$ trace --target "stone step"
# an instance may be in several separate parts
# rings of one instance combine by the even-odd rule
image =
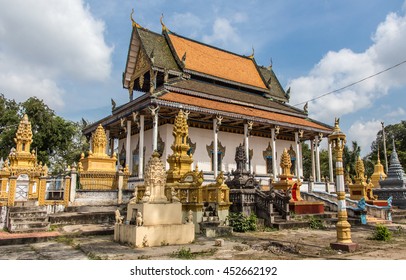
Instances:
[[[13,219],[14,218],[25,218],[42,217],[47,217],[47,212],[45,211],[36,211],[34,212],[10,212],[9,214],[9,218]]]
[[[9,218],[10,223],[12,224],[16,223],[31,222],[48,222],[48,216],[36,217],[38,216],[34,216],[32,217],[23,217]]]
[[[84,206],[72,206],[66,207],[64,211],[67,212],[89,213],[98,212],[113,212],[117,210],[118,208],[120,211],[120,212],[126,209],[126,205],[108,205],[102,206],[90,205],[86,205]]]
[[[35,206],[23,207],[19,207],[13,206],[15,207],[10,207],[9,210],[10,213],[19,212],[30,212],[45,211],[46,213],[46,207],[40,206]]]
[[[45,231],[49,229],[50,222],[28,222],[24,221],[26,222],[16,223],[10,224],[9,229],[10,232],[28,232],[41,231]]]
[[[109,212],[65,212],[53,214],[49,214],[49,221],[53,224],[71,225],[80,224],[115,224],[115,214],[114,210]],[[125,211],[120,213],[125,216]]]

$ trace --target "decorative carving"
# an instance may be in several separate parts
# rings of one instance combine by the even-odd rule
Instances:
[[[137,213],[136,221],[136,225],[138,226],[142,226],[143,224],[143,217],[141,212],[139,210]]]
[[[193,211],[191,210],[189,210],[188,215],[188,220],[187,218],[188,222],[189,223],[193,223]]]
[[[253,188],[256,186],[258,186],[259,182],[255,180],[254,175],[249,172],[246,168],[246,157],[245,146],[241,144],[236,148],[235,159],[237,165],[237,169],[234,171],[232,171],[233,179],[227,179],[226,183],[229,188],[237,189],[248,188]]]
[[[121,215],[119,209],[116,209],[115,214],[116,225],[117,224],[122,224],[124,218],[125,217]]]
[[[190,151],[190,147],[188,141],[188,129],[187,120],[183,111],[184,110],[180,110],[174,122],[172,135],[174,136],[174,141],[171,147],[173,154],[168,157],[169,168],[168,175],[168,182],[173,182],[177,181],[185,174],[191,170],[191,164],[193,161],[192,154],[188,152]]]
[[[281,159],[280,166],[282,169],[282,174],[286,176],[291,176],[291,167],[292,165],[290,153],[289,154],[287,150],[285,148],[282,154]]]
[[[132,24],[133,27],[140,28],[141,27],[138,23],[134,21],[133,17],[134,9],[132,9],[132,11],[130,15],[130,17]]]
[[[171,198],[172,202],[180,202],[180,200],[177,196],[177,192],[174,187],[171,187]]]
[[[146,192],[144,193],[151,192],[149,197],[145,193],[143,200],[145,202],[166,202],[167,198],[165,194],[166,174],[163,163],[160,159],[159,153],[155,151],[152,156],[148,163],[145,174],[145,180],[144,178]]]
[[[95,156],[95,155],[108,157],[105,152],[106,150],[107,140],[105,132],[105,131],[100,123],[99,125],[94,133],[93,132],[92,139],[92,148],[93,156]]]

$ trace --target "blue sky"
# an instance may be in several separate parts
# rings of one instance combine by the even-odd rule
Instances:
[[[254,46],[256,62],[261,65],[269,65],[272,58],[273,68],[284,87],[291,87],[291,104],[294,105],[341,87],[387,68],[406,59],[406,5],[404,0],[332,1],[313,0],[303,1],[284,0],[276,1],[247,0],[243,1],[189,0],[172,1],[166,0],[131,1],[91,0],[0,0],[0,90],[6,97],[22,101],[33,95],[42,99],[61,116],[76,121],[84,118],[93,122],[111,113],[110,98],[114,98],[119,105],[128,101],[127,91],[122,89],[121,80],[128,49],[131,29],[130,12],[134,8],[134,18],[140,25],[160,33],[159,15],[164,14],[164,20],[169,29],[181,35],[241,54],[250,55]],[[357,140],[361,146],[364,154],[368,152],[382,121],[386,124],[396,123],[405,118],[406,63],[394,69],[350,88],[317,100],[309,104],[310,116],[332,125],[335,116],[340,117],[342,129],[347,133],[349,141]]]

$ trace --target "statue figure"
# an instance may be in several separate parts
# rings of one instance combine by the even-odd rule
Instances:
[[[180,200],[177,196],[177,192],[174,187],[171,187],[171,190],[172,202],[180,202]]]
[[[142,213],[138,211],[137,214],[136,221],[136,225],[138,226],[142,226],[143,224],[143,220]]]
[[[136,186],[134,189],[133,195],[132,193],[132,198],[130,199],[129,204],[133,204],[137,203],[137,199],[138,191]]]
[[[144,246],[142,247],[149,247],[149,243],[147,237],[147,235],[145,235],[143,239],[142,245]]]
[[[365,210],[366,204],[365,198],[361,198],[357,204],[358,209],[363,210]]]
[[[118,208],[115,212],[115,217],[117,225],[118,224],[122,224],[124,216],[121,216],[119,209]]]
[[[191,210],[189,210],[188,215],[188,220],[187,218],[188,222],[189,223],[193,223],[193,211]]]

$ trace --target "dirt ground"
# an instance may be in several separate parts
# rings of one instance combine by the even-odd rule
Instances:
[[[402,225],[395,225],[390,226],[393,238],[389,241],[379,241],[371,239],[374,231],[374,226],[352,226],[352,241],[359,245],[358,250],[352,253],[336,251],[330,248],[330,243],[336,241],[336,231],[334,226],[324,229],[317,230],[311,229],[293,229],[277,231],[260,231],[244,233],[235,233],[229,237],[224,237],[224,243],[222,247],[215,246],[215,239],[198,236],[192,244],[142,248],[135,248],[114,242],[112,235],[98,236],[63,236],[46,242],[21,245],[0,246],[0,259],[12,259],[16,260],[29,259],[73,260],[82,259],[99,259],[122,260],[148,259],[155,260],[180,259],[225,260],[259,260],[270,259],[274,260],[329,259],[381,260],[385,259],[392,260],[406,259],[406,228]]]

